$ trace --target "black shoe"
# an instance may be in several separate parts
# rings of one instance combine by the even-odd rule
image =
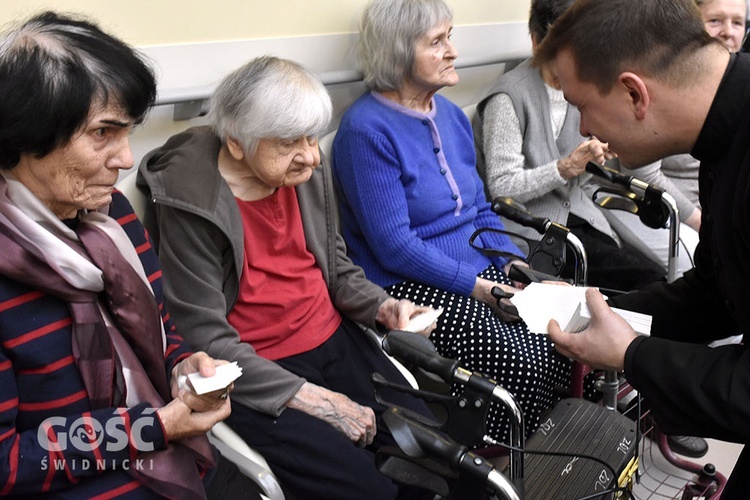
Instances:
[[[678,454],[693,458],[700,458],[706,455],[708,449],[708,445],[704,438],[692,436],[668,435],[667,438],[667,442],[671,450]]]

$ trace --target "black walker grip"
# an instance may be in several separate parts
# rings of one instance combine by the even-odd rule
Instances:
[[[399,447],[409,456],[418,458],[423,457],[431,457],[448,464],[451,469],[457,470],[462,459],[468,451],[468,447],[460,444],[432,428],[407,417],[397,408],[391,408],[383,414],[383,418]]]
[[[491,204],[492,211],[498,215],[502,216],[523,226],[533,228],[542,235],[545,231],[550,223],[549,219],[534,216],[519,206],[515,201],[510,198],[504,197],[498,197],[493,200]]]
[[[611,182],[625,187],[630,189],[631,183],[634,177],[625,175],[618,171],[609,167],[597,164],[593,162],[588,162],[586,166],[586,171],[594,175],[605,179]]]
[[[437,351],[433,343],[427,338],[419,334],[399,330],[395,330],[388,333],[382,340],[382,345],[385,352],[406,363],[414,365],[439,376],[448,383],[453,383],[456,371],[459,365],[458,361],[442,357]]]
[[[534,270],[525,266],[511,265],[508,274],[508,278],[514,281],[525,284],[545,282],[546,281],[565,282],[566,280],[554,275]]]

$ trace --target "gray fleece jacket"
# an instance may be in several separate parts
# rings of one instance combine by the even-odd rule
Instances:
[[[164,276],[164,293],[178,332],[197,350],[203,350],[213,357],[238,362],[245,374],[234,384],[233,400],[253,409],[277,416],[306,380],[257,355],[251,345],[241,341],[238,333],[228,322],[226,317],[237,299],[244,252],[242,220],[232,192],[218,171],[219,140],[208,127],[196,127],[170,138],[165,145],[149,153],[139,167],[137,185],[147,193],[151,202],[144,223],[156,242]],[[337,230],[334,193],[330,169],[325,163],[314,172],[310,181],[296,188],[307,246],[316,259],[327,285],[333,304],[342,315],[371,328],[375,328],[375,317],[379,306],[389,297],[383,289],[366,279],[364,272],[347,258],[345,245]]]
[[[506,195],[524,204],[529,213],[566,225],[571,213],[584,220],[594,228],[616,240],[618,239],[602,211],[590,198],[597,186],[589,182],[590,173],[568,180],[561,178],[557,169],[557,160],[566,157],[585,140],[579,133],[580,115],[574,107],[566,103],[567,110],[558,137],[554,135],[550,109],[550,98],[539,70],[527,60],[509,72],[502,75],[495,89],[496,93],[479,103],[473,122],[477,155],[477,168],[486,184],[490,199]],[[507,229],[533,239],[539,239],[540,235],[532,229],[504,220]],[[501,105],[503,99],[510,99],[510,106]]]

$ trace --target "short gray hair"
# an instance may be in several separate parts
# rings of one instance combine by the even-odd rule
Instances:
[[[360,24],[359,59],[365,83],[370,90],[383,91],[398,89],[411,74],[416,42],[431,29],[443,23],[452,21],[452,11],[443,0],[372,0],[365,8]]]
[[[209,119],[215,132],[225,144],[230,136],[241,144],[246,154],[254,154],[259,140],[271,138],[292,139],[303,137],[317,137],[324,133],[331,120],[332,110],[331,98],[319,78],[309,70],[293,61],[270,56],[262,56],[251,61],[229,74],[218,86],[210,99]]]

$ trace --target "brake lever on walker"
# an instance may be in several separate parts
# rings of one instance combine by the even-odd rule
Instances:
[[[505,322],[514,322],[521,321],[521,318],[517,309],[516,306],[509,302],[503,302],[502,299],[511,298],[515,294],[506,292],[499,286],[494,286],[491,290],[491,295],[496,299],[496,303],[499,310],[497,315]]]
[[[564,282],[568,283],[570,282],[557,276],[556,276],[529,268],[524,266],[510,265],[508,274],[508,278],[513,281],[525,284],[535,283],[539,283],[547,281]]]

